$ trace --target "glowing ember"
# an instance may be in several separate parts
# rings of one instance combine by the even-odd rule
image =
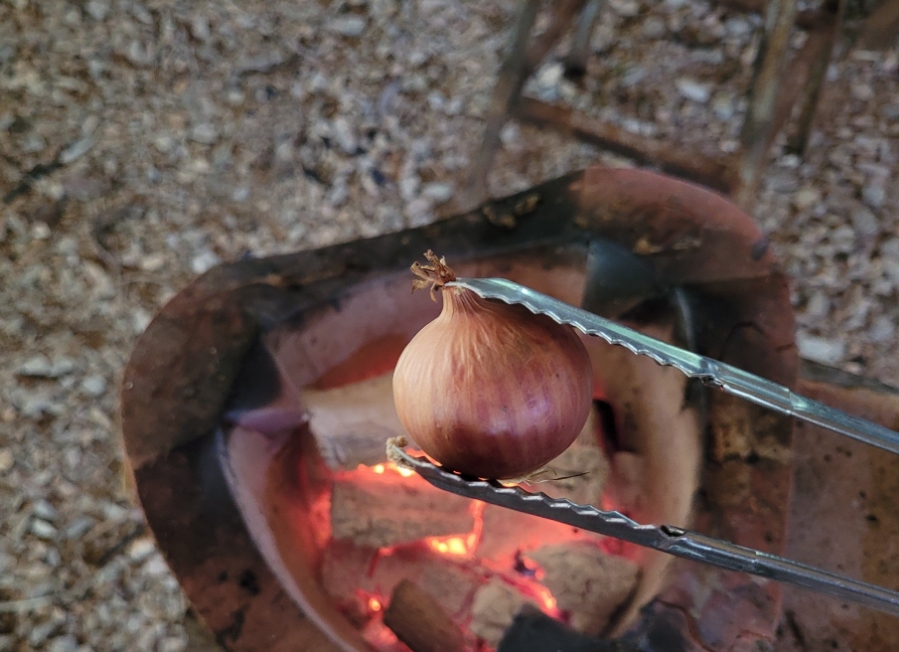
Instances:
[[[459,537],[449,537],[447,538],[430,538],[427,543],[430,547],[441,554],[460,556],[465,556],[471,553],[466,545],[465,540]]]
[[[472,501],[470,509],[474,522],[473,530],[468,536],[466,540],[466,545],[472,550],[476,548],[481,539],[483,533],[484,521],[483,515],[485,504],[481,501]]]
[[[396,635],[388,628],[383,623],[380,618],[370,620],[362,630],[362,634],[366,641],[377,650],[385,650],[394,649],[398,643]]]
[[[434,537],[429,537],[425,539],[426,544],[432,549],[442,554],[453,556],[472,556],[480,541],[483,530],[483,514],[485,503],[478,501],[472,501],[470,505],[469,510],[472,515],[474,524],[471,532],[464,536]]]
[[[545,587],[541,585],[533,585],[533,589],[535,596],[539,601],[544,609],[550,614],[558,616],[557,601],[549,590]]]
[[[513,569],[522,575],[533,578],[537,580],[542,580],[545,575],[543,568],[536,563],[523,557],[520,550],[515,554]]]
[[[414,475],[414,471],[398,466],[393,463],[388,463],[386,464],[377,464],[371,467],[365,467],[364,465],[360,464],[358,468],[362,469],[369,468],[376,474],[383,475],[388,470],[398,474],[403,477],[409,477]]]
[[[380,618],[380,613],[384,607],[384,600],[379,593],[372,593],[356,588],[355,593],[360,603],[366,607],[369,613],[367,614],[371,617],[376,617]]]
[[[563,615],[557,604],[557,601],[550,590],[539,582],[522,578],[516,578],[512,576],[503,576],[503,579],[518,590],[523,595],[529,598],[538,604],[544,612],[553,617],[562,619]]]
[[[441,568],[445,563],[447,575],[460,578],[458,594],[448,598],[444,606],[468,636],[476,636],[480,649],[487,650],[498,642],[474,626],[485,627],[495,619],[496,599],[485,602],[490,607],[478,606],[477,596],[494,582],[506,588],[501,594],[512,608],[527,602],[537,606],[549,616],[570,624],[573,612],[560,592],[563,608],[543,581],[548,571],[528,554],[550,543],[575,543],[585,539],[585,534],[569,528],[547,530],[513,518],[500,519],[480,501],[464,501],[451,512],[457,519],[449,529],[440,520],[446,534],[401,540],[397,543],[377,546],[360,569],[366,589],[355,588],[354,614],[364,615],[363,636],[375,648],[386,652],[398,645],[396,638],[382,620],[388,605],[385,597],[402,574],[410,581],[429,585],[430,576],[421,575],[422,569]],[[413,471],[385,462],[368,466],[362,465],[346,474],[361,486],[393,487],[427,485]],[[419,515],[412,506],[397,513],[404,518],[418,519]],[[394,506],[394,494],[389,491],[382,496],[387,509]],[[593,542],[608,553],[621,555],[621,551],[604,550],[610,544],[605,539]],[[382,566],[381,561],[397,555],[401,557]],[[437,589],[435,597],[443,602],[442,589]],[[605,495],[602,507],[612,507]]]

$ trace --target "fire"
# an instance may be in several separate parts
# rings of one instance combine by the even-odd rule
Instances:
[[[536,598],[547,612],[555,616],[558,610],[556,600],[548,588],[544,586],[536,584],[532,586]]]
[[[502,578],[518,590],[521,594],[537,603],[545,613],[555,618],[561,618],[563,615],[555,598],[549,588],[536,581],[522,578],[517,578],[507,575]]]
[[[396,473],[403,477],[409,477],[414,475],[414,471],[398,466],[391,462],[386,464],[377,464],[372,467],[370,467],[373,472],[377,474],[382,475],[388,470]],[[359,468],[368,468],[363,465],[359,464]]]
[[[520,550],[515,554],[513,569],[526,577],[531,577],[539,581],[545,577],[545,571],[540,565],[524,557]]]
[[[384,599],[377,593],[370,593],[361,589],[357,588],[355,592],[360,604],[365,606],[369,613],[369,616],[375,616],[384,609]]]
[[[395,649],[398,642],[396,635],[387,627],[385,626],[380,618],[373,618],[362,628],[362,634],[365,640],[376,650]]]
[[[481,539],[484,524],[483,515],[485,504],[481,501],[472,501],[469,509],[473,519],[473,526],[472,531],[465,535],[457,535],[445,537],[429,537],[425,539],[427,545],[436,552],[450,556],[464,557],[473,555]]]
[[[546,573],[537,563],[518,552],[513,560],[480,558],[477,553],[483,536],[485,503],[481,501],[471,501],[468,506],[474,524],[469,532],[443,536],[424,537],[417,545],[423,543],[426,548],[449,559],[474,561],[494,576],[501,578],[549,615],[556,618],[562,618],[564,614],[560,611],[557,601],[550,590],[540,582]],[[379,647],[389,644],[386,638],[393,634],[380,623],[385,607],[384,601],[380,595],[365,593],[357,589],[357,595],[371,619],[365,638]],[[385,481],[390,477],[408,478],[416,474],[412,471],[386,462],[370,466],[360,465],[358,471],[381,476]],[[380,560],[406,548],[407,544],[380,547],[373,556],[367,574],[372,578]]]
[[[470,549],[474,549],[480,541],[483,532],[484,522],[483,513],[486,504],[481,501],[473,501],[470,508],[473,518],[474,524],[472,532],[468,536],[466,542]]]
[[[432,538],[428,539],[428,545],[439,553],[456,556],[467,556],[470,552],[467,546],[465,539],[458,537],[449,537],[447,538]]]

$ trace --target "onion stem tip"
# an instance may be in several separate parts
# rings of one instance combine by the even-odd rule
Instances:
[[[438,258],[432,250],[428,250],[424,255],[429,264],[423,265],[418,262],[414,262],[411,266],[411,272],[420,278],[413,281],[413,292],[418,289],[423,289],[430,286],[430,293],[432,300],[436,301],[436,290],[443,287],[445,284],[456,280],[456,276],[452,269],[447,265],[445,257]]]

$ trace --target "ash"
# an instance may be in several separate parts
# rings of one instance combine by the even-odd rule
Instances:
[[[0,650],[151,650],[180,652],[195,626],[181,593],[144,526],[125,475],[116,427],[117,387],[129,350],[156,310],[190,279],[222,261],[313,248],[419,225],[449,214],[479,140],[488,101],[516,2],[347,0],[324,3],[285,0],[240,2],[5,0],[0,9],[0,435]],[[768,169],[755,215],[793,279],[802,355],[893,383],[899,382],[899,333],[899,186],[896,182],[899,128],[899,52],[848,52],[843,40],[829,80],[806,160],[777,152]],[[583,91],[559,75],[559,51],[536,74],[527,92],[587,109],[625,128],[708,152],[734,150],[761,17],[692,0],[612,0],[603,10]],[[592,163],[622,165],[626,162],[553,134],[509,124],[490,184],[492,194],[506,194]]]

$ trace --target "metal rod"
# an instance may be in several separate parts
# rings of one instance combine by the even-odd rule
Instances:
[[[768,152],[781,131],[791,118],[797,104],[802,104],[804,110],[809,100],[818,101],[809,95],[819,65],[823,59],[825,72],[832,47],[834,33],[832,29],[833,19],[831,15],[822,13],[818,24],[809,30],[808,36],[800,51],[795,54],[786,68],[780,81],[780,89],[775,105],[774,114],[769,127],[764,151]]]
[[[740,184],[735,197],[738,204],[745,208],[750,208],[754,200],[769,147],[772,125],[780,80],[797,11],[797,0],[770,0],[762,42],[759,47],[756,70],[750,93],[749,105],[741,136],[743,148],[739,170]]]
[[[449,284],[471,290],[483,298],[496,299],[512,304],[521,304],[534,313],[547,315],[558,323],[572,326],[586,334],[600,337],[611,344],[623,346],[636,354],[648,356],[661,365],[674,367],[689,377],[698,379],[707,385],[774,411],[827,429],[899,455],[899,433],[794,393],[788,388],[722,362],[684,350],[507,280],[496,278],[459,279]]]
[[[847,2],[846,0],[839,0],[835,15],[829,15],[830,20],[823,24],[820,29],[823,33],[818,37],[821,41],[820,48],[812,65],[802,92],[801,105],[796,131],[787,143],[787,149],[799,155],[804,156],[823,89],[827,71],[842,24],[842,20]]]
[[[564,61],[566,74],[573,76],[579,76],[585,74],[590,52],[590,41],[604,0],[589,0],[581,13],[577,25],[571,48]]]
[[[484,480],[463,476],[440,468],[423,458],[409,455],[393,441],[388,444],[388,455],[393,462],[410,468],[434,486],[458,495],[541,517],[694,561],[737,572],[743,572],[798,586],[843,600],[850,601],[894,615],[899,615],[899,593],[785,558],[671,526],[642,525],[615,511],[604,511],[592,506],[577,505],[566,499],[553,499],[542,493],[529,493],[518,487],[506,487],[493,480]]]
[[[480,146],[475,156],[463,200],[464,208],[482,203],[487,195],[488,182],[487,178],[500,143],[500,132],[507,119],[511,104],[520,93],[530,72],[527,65],[527,46],[540,5],[540,0],[525,0],[521,6],[512,30],[508,51],[502,63],[497,81],[493,91]]]
[[[859,40],[859,49],[880,50],[887,48],[894,44],[899,32],[899,0],[887,0],[873,10],[864,23]]]
[[[509,50],[503,61],[491,101],[480,147],[474,159],[462,203],[462,209],[467,209],[483,202],[488,197],[488,179],[500,142],[500,131],[520,99],[523,88],[528,77],[556,44],[587,0],[558,0],[553,3],[550,24],[529,49],[528,43],[540,5],[540,0],[524,0],[512,31]]]

